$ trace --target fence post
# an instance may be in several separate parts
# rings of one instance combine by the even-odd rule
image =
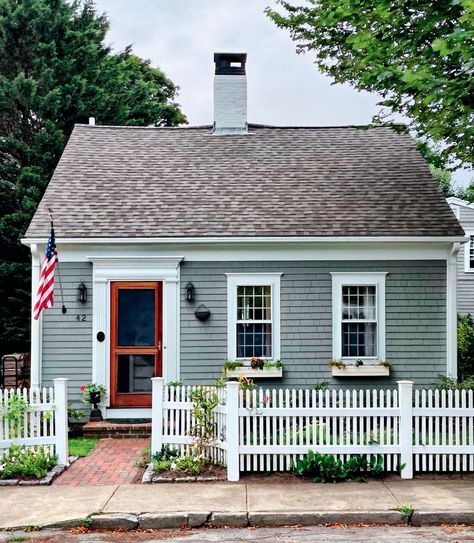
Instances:
[[[228,481],[238,481],[240,476],[239,457],[239,388],[240,386],[238,382],[228,382],[226,386],[227,390],[226,407],[227,405],[226,424],[227,458],[227,477]]]
[[[161,451],[162,447],[163,425],[163,393],[164,381],[162,377],[151,378],[152,384],[152,423],[151,446],[151,455]]]
[[[413,381],[398,381],[400,417],[400,432],[399,436],[401,449],[400,465],[405,465],[401,472],[401,479],[413,479]]]
[[[55,408],[54,412],[56,452],[58,460],[58,464],[63,465],[68,465],[69,460],[68,437],[68,395],[67,388],[68,378],[57,378],[53,380],[54,386],[54,396]]]

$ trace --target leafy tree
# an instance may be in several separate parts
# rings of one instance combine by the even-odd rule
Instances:
[[[457,337],[458,357],[458,378],[462,380],[470,377],[474,377],[474,324],[471,315],[459,315],[458,318]]]
[[[381,103],[391,113],[405,115],[420,139],[438,143],[441,155],[455,160],[457,166],[461,163],[473,164],[474,114],[474,0],[307,0],[301,5],[282,0],[278,0],[284,11],[267,8],[266,12],[279,27],[288,29],[300,52],[308,51],[315,55],[315,63],[322,72],[329,75],[338,83],[348,83],[357,89],[379,93],[382,97]]]
[[[0,0],[0,353],[27,349],[29,338],[30,276],[29,253],[20,241],[46,187],[75,123],[86,122],[89,116],[96,116],[102,124],[173,126],[187,121],[174,100],[178,89],[160,70],[133,54],[130,47],[119,53],[112,53],[104,43],[108,27],[107,17],[97,14],[92,0]]]

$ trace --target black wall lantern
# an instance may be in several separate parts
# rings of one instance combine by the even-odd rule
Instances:
[[[87,303],[87,289],[86,285],[82,282],[80,282],[77,288],[77,301],[83,304]]]
[[[196,310],[195,312],[195,316],[198,320],[202,321],[206,321],[209,318],[211,313],[209,309],[204,305],[200,305]]]
[[[187,302],[194,302],[195,296],[195,289],[194,285],[190,282],[189,281],[186,285],[185,290],[185,298]]]

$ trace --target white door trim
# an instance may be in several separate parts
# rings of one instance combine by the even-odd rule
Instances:
[[[92,257],[87,259],[93,264],[93,278],[92,371],[93,382],[104,385],[108,392],[104,405],[108,407],[110,403],[110,285],[112,281],[163,281],[163,377],[165,382],[179,380],[180,371],[179,354],[180,321],[179,314],[179,299],[180,263],[184,258],[180,256],[174,257],[163,256],[163,257]],[[105,339],[102,343],[97,340],[98,331],[104,331]]]

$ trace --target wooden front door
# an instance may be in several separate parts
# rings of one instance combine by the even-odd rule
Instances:
[[[111,388],[110,399],[112,407],[151,407],[151,377],[162,376],[162,282],[111,282],[111,361],[110,382]]]

